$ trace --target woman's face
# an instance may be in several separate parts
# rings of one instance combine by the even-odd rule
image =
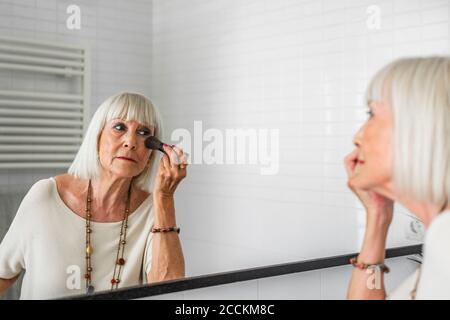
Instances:
[[[119,119],[113,119],[106,123],[101,133],[98,144],[99,148],[100,163],[103,169],[119,177],[133,177],[138,175],[144,170],[152,151],[145,147],[144,141],[148,137],[154,134],[154,128],[146,126],[134,120],[127,121]]]
[[[393,168],[393,114],[392,109],[389,104],[385,103],[371,102],[369,105],[369,118],[356,134],[353,141],[356,146],[357,160],[353,177],[351,182],[356,188],[360,188],[364,190],[379,190],[387,188],[391,185]]]

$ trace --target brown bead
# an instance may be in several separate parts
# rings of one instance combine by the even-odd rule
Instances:
[[[91,233],[92,231],[89,227],[86,231],[87,233]]]
[[[116,279],[112,279],[111,282],[113,285],[116,284]]]
[[[93,253],[93,249],[92,246],[88,246],[86,249],[86,253],[89,255]]]
[[[122,258],[121,258],[117,260],[117,264],[120,265],[124,265],[125,264],[125,260]]]
[[[92,268],[90,267],[87,268],[88,272],[92,272]]]
[[[123,245],[127,243],[125,242],[127,241],[123,240],[121,242]]]
[[[85,279],[90,279],[90,277],[91,279],[90,274],[85,274]]]

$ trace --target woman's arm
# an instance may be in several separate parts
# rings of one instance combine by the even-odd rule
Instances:
[[[154,228],[166,228],[175,227],[176,223],[174,199],[174,194],[178,185],[186,176],[186,167],[180,168],[179,163],[186,163],[186,156],[182,149],[172,146],[164,145],[164,149],[166,153],[162,158],[156,179],[153,195],[155,214]],[[153,234],[152,249],[152,258],[151,269],[148,275],[148,282],[162,281],[185,277],[185,264],[178,232],[158,232]]]
[[[376,215],[368,214],[368,218],[365,236],[362,248],[358,257],[358,262],[366,264],[375,264],[384,263],[385,257],[385,253],[386,239],[389,225],[387,225],[383,222],[376,219]],[[384,283],[384,273],[355,268],[352,274],[347,295],[347,299],[372,300],[382,300],[386,298],[386,295]]]
[[[153,234],[152,249],[152,258],[151,269],[148,275],[148,283],[154,282],[182,278],[185,276],[185,269],[184,258],[178,233],[174,232],[166,232],[164,233],[158,232]],[[163,228],[176,226],[175,210],[173,197],[169,196],[158,195],[154,197],[155,213],[155,222],[154,224],[156,228]]]
[[[363,244],[360,253],[357,258],[359,263],[370,264],[377,264],[384,263],[386,240],[389,228],[393,215],[393,209],[394,205],[393,201],[373,191],[364,190],[355,186],[352,179],[355,173],[358,151],[356,149],[346,157],[344,163],[349,179],[348,186],[361,202],[366,210],[366,229]],[[384,284],[384,276],[382,272],[363,270],[355,268],[349,286],[347,296],[348,299],[385,299],[386,295]]]
[[[0,296],[2,296],[6,291],[8,289],[13,285],[20,275],[20,274],[15,277],[10,279],[6,279],[0,278]]]

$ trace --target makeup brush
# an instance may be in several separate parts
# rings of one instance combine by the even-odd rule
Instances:
[[[158,150],[164,153],[165,154],[167,154],[164,149],[163,146],[165,145],[161,141],[154,136],[149,136],[145,141],[145,145],[148,149],[157,150]]]

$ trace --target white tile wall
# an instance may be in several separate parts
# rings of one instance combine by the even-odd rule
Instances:
[[[223,271],[239,267],[252,267],[263,261],[269,264],[358,251],[362,239],[365,215],[355,196],[347,190],[343,158],[352,148],[352,136],[365,119],[364,90],[371,76],[381,67],[397,57],[449,53],[449,1],[435,0],[224,0],[153,0],[153,49],[151,95],[155,103],[162,110],[169,138],[173,128],[186,128],[192,131],[194,120],[202,120],[204,128],[267,128],[280,129],[280,170],[276,176],[261,176],[257,166],[207,165],[190,165],[187,179],[179,188],[177,202],[179,224],[183,227],[183,241],[189,275]],[[404,208],[398,207],[388,246],[405,245],[408,220]],[[369,30],[366,23],[368,18],[366,11],[371,4],[381,8],[381,29]]]
[[[0,0],[0,36],[16,37],[77,44],[86,44],[90,47],[92,59],[91,106],[91,113],[94,113],[100,103],[109,96],[118,92],[128,90],[141,92],[147,95],[150,93],[150,74],[152,46],[151,36],[152,32],[152,4],[150,0],[133,0],[129,1],[113,0],[98,0],[94,1],[84,0],[69,1],[65,0]],[[5,89],[18,89],[26,87],[32,90],[41,91],[71,91],[77,85],[69,79],[57,79],[51,76],[31,76],[25,73],[9,72],[0,70],[0,88]],[[26,188],[38,180],[44,178],[58,174],[62,170],[0,170],[0,185],[22,185]],[[68,16],[66,9],[71,3],[79,6],[81,10],[81,30],[69,30],[66,26],[66,20]]]

